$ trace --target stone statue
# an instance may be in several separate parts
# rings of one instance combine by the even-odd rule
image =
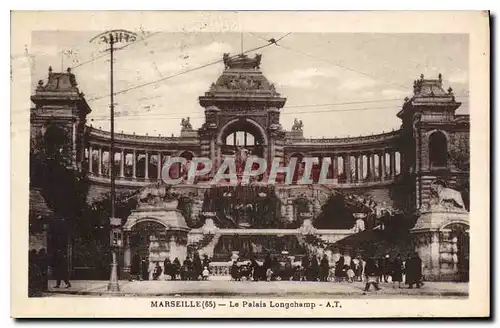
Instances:
[[[294,120],[294,123],[292,127],[292,131],[302,131],[303,128],[303,124],[302,120],[298,120],[296,117]]]
[[[225,69],[229,68],[229,64],[230,58],[229,53],[224,53],[223,56],[223,62],[225,66]]]
[[[190,118],[188,116],[186,119],[182,118],[181,123],[181,131],[188,130],[192,130],[192,126],[190,122]]]
[[[261,60],[262,56],[261,54],[256,54],[254,60],[255,58],[255,64],[256,64],[255,68],[258,69],[260,69]]]
[[[451,203],[452,207],[459,208],[465,210],[465,206],[460,192],[451,188],[447,188],[440,184],[436,183],[431,185],[432,190],[434,193],[435,200],[437,197],[437,205],[439,206],[450,207],[446,205]]]
[[[138,194],[138,200],[139,204],[148,205],[156,205],[170,200],[173,201],[177,199],[175,195],[170,192],[170,188],[168,185],[161,183],[156,184],[144,187]]]
[[[250,152],[246,148],[239,146],[237,146],[237,148],[235,152],[235,164],[237,172],[238,173],[239,173],[243,172],[245,165],[247,159]]]

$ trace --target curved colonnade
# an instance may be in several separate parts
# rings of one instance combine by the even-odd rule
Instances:
[[[325,138],[317,139],[297,137],[287,135],[284,144],[284,157],[287,163],[293,156],[300,160],[304,156],[322,159],[329,158],[331,162],[327,178],[332,179],[337,179],[336,187],[343,188],[384,184],[390,183],[401,173],[402,159],[399,150],[399,142],[400,130],[375,135],[343,138]],[[200,140],[197,131],[192,131],[189,135],[178,137],[155,136],[115,133],[115,175],[117,185],[140,187],[161,180],[161,169],[168,156],[177,156],[189,159],[201,155]],[[85,164],[91,181],[105,183],[110,180],[110,158],[109,153],[110,133],[90,126],[87,129],[88,142],[85,151]]]

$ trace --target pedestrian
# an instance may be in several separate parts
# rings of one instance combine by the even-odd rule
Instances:
[[[395,283],[398,282],[398,288],[401,288],[402,277],[403,273],[403,263],[400,254],[397,254],[397,255],[393,262],[392,261],[391,276],[393,285],[393,289],[395,287]]]
[[[389,263],[389,256],[387,253],[386,255],[378,260],[378,263],[380,271],[379,273],[380,275],[380,282],[388,282],[387,275],[386,275],[388,268],[387,270]]]
[[[138,254],[134,254],[132,258],[130,269],[129,281],[133,281],[135,279],[139,280],[140,278],[140,265],[141,263],[140,258]]]
[[[53,287],[56,288],[60,288],[61,282],[62,281],[66,284],[66,288],[70,288],[71,284],[69,280],[69,276],[68,267],[67,257],[64,251],[58,249],[56,252],[53,265],[56,278],[56,286]]]
[[[183,264],[184,270],[184,278],[187,280],[192,280],[193,278],[193,263],[189,257],[188,257],[184,260]]]
[[[293,268],[292,259],[290,258],[289,257],[285,263],[285,264],[283,272],[283,276],[282,279],[285,280],[289,280],[292,278],[293,274]]]
[[[353,268],[352,270],[352,266],[348,267],[347,268],[347,273],[346,271],[347,278],[349,283],[352,283],[354,280],[355,274]]]
[[[172,280],[176,280],[177,279],[177,275],[180,275],[181,264],[179,259],[180,258],[176,257],[173,262],[173,269]]]
[[[49,267],[48,259],[45,248],[41,248],[38,252],[37,254],[36,263],[41,273],[41,287],[42,291],[47,291],[48,289],[48,265]]]
[[[356,280],[358,281],[362,281],[363,279],[363,270],[365,262],[363,260],[360,254],[357,254],[356,256],[356,260],[357,262],[355,266],[355,272]]]
[[[162,273],[162,269],[159,263],[160,262],[157,262],[154,268],[153,275],[153,280],[159,280],[160,277]]]
[[[239,269],[237,264],[236,261],[233,261],[230,271],[230,273],[232,280],[237,281],[241,280],[240,279],[239,274]]]
[[[306,255],[302,257],[301,266],[301,276],[300,280],[303,281],[307,280],[307,278],[309,275],[309,271],[310,263],[308,255],[306,253]]]
[[[416,252],[412,254],[411,254],[409,259],[407,260],[406,267],[405,271],[406,271],[406,281],[409,286],[411,290],[415,284],[417,288],[420,288],[422,283],[421,284],[422,276],[422,266],[421,268],[422,262],[420,258]]]
[[[148,266],[149,266],[147,261],[146,258],[142,258],[141,260],[140,267],[140,280],[149,280],[149,273]]]
[[[202,273],[202,279],[204,280],[208,280],[209,275],[209,271],[207,266],[205,266]]]
[[[320,280],[326,282],[328,278],[329,272],[329,262],[328,258],[326,254],[324,254],[322,259],[321,260],[320,265],[320,269],[321,275]]]
[[[319,264],[316,256],[312,256],[311,264],[310,269],[310,281],[316,281],[318,280],[319,272]]]
[[[344,268],[345,264],[344,257],[345,256],[341,255],[335,265],[335,278],[337,282],[341,282],[343,280],[344,276]]]
[[[211,270],[210,267],[210,261],[211,263],[210,259],[209,259],[207,254],[205,254],[202,262],[203,267],[206,267],[210,273]]]
[[[379,283],[380,269],[378,265],[378,263],[374,256],[371,256],[366,262],[365,268],[366,282],[365,289],[363,291],[368,292],[372,284],[377,291],[380,290]]]
[[[197,251],[194,253],[193,260],[193,271],[192,276],[194,280],[198,280],[201,275],[202,275],[203,267],[202,262],[200,258],[199,254]]]

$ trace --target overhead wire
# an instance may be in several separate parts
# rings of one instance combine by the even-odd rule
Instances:
[[[125,93],[145,87],[150,85],[159,83],[175,77],[195,71],[223,62],[221,58],[220,60],[215,61],[205,64],[170,75],[156,80],[151,81],[131,87],[116,92],[113,94],[117,95]],[[228,57],[231,58],[235,58],[241,55],[241,54],[245,54],[250,52],[259,50],[265,48],[274,44],[273,42],[268,41],[268,44],[263,45],[258,47],[247,50],[239,54]],[[110,95],[104,95],[88,99],[87,101],[93,101],[104,98],[106,98]],[[280,40],[291,34],[291,32],[278,39]]]
[[[316,107],[337,106],[353,104],[379,103],[384,102],[393,102],[397,101],[402,102],[405,100],[402,98],[392,98],[388,99],[371,100],[363,101],[338,102],[334,103],[312,104],[286,106],[282,108],[281,115],[286,115],[290,113],[303,113],[298,111],[290,112],[286,112],[287,109],[296,108],[312,108]],[[120,117],[141,117],[139,118],[148,117],[165,117],[173,115],[193,114],[197,114],[201,111],[182,111],[184,112],[162,113],[158,113],[146,114],[142,113],[122,114],[121,115],[119,111],[115,114],[117,118]],[[104,119],[109,118],[109,116],[98,116],[93,119]],[[307,111],[306,113],[313,113],[316,111]],[[465,98],[468,96],[462,96]],[[456,98],[461,98],[460,96]]]

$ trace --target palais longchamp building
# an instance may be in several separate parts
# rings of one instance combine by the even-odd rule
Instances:
[[[306,254],[336,256],[346,254],[365,257],[371,253],[381,256],[418,252],[424,264],[423,273],[426,280],[463,281],[468,279],[469,241],[469,116],[454,114],[461,105],[441,75],[431,78],[419,76],[396,114],[401,121],[400,128],[391,132],[359,137],[313,139],[304,137],[302,121],[297,117],[292,127],[280,125],[280,114],[287,100],[261,72],[261,55],[254,56],[224,54],[222,73],[198,100],[204,111],[204,123],[195,130],[188,118],[182,119],[179,137],[114,133],[114,155],[110,155],[111,132],[92,127],[86,119],[91,110],[72,72],[53,72],[50,67],[47,80],[40,80],[31,98],[33,105],[31,109],[30,249],[45,248],[49,254],[60,248],[67,252],[70,272],[75,279],[106,279],[109,275],[109,249],[112,242],[119,245],[118,259],[120,279],[127,279],[133,257],[145,258],[150,268],[168,258],[182,260],[196,252],[201,256],[208,255],[215,275],[226,275],[233,260],[244,261],[251,257],[262,259],[268,254],[290,257],[297,262]],[[282,183],[282,176],[273,184],[267,184],[262,176],[247,184],[210,184],[209,180],[226,157],[232,156],[240,166],[245,161],[242,154],[260,157],[270,163],[278,157],[284,166],[297,157],[297,168],[291,184]],[[192,182],[167,186],[162,180],[162,165],[172,156],[185,158],[188,162],[195,157],[208,157],[213,164],[211,173]],[[317,158],[319,164],[328,158],[331,162],[327,175],[332,184],[318,184],[320,164],[312,167],[312,184],[296,184],[303,170],[301,158]],[[110,172],[111,161],[114,165],[116,196],[116,217],[121,219],[119,234],[110,234],[109,218]],[[53,169],[46,163],[54,160],[55,153],[64,163],[64,169]],[[179,165],[172,170],[179,176],[186,175],[186,167]]]

